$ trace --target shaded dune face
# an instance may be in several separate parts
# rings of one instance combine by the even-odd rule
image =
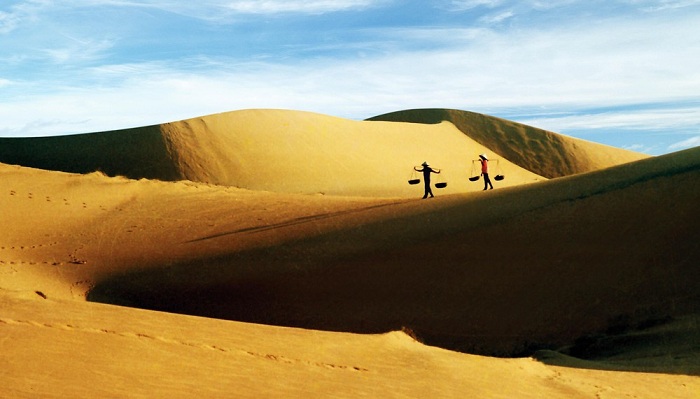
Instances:
[[[143,127],[109,132],[82,134],[77,135],[33,138],[0,138],[0,162],[48,170],[85,174],[98,171],[110,176],[122,176],[134,179],[146,178],[169,181],[182,179],[182,175],[173,163],[159,126]]]
[[[623,329],[697,311],[700,305],[697,286],[700,281],[700,232],[697,228],[699,195],[696,183],[700,177],[700,150],[694,150],[511,190],[487,198],[465,197],[425,213],[407,212],[356,227],[287,242],[281,245],[170,264],[164,267],[107,278],[90,291],[89,300],[181,313],[268,324],[360,333],[378,333],[408,327],[428,344],[473,353],[501,356],[530,355],[534,350],[572,344],[577,338],[614,327]]]

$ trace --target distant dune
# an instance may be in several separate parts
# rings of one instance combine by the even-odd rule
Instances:
[[[445,109],[417,109],[395,112],[374,117],[369,119],[373,121],[390,121],[434,124],[448,121],[477,142],[524,168],[544,177],[551,178],[592,171],[618,164],[643,159],[645,155],[579,139],[491,116],[466,111]]]
[[[184,180],[268,191],[383,196],[415,195],[416,189],[406,185],[413,167],[426,161],[445,172],[436,178],[448,181],[447,193],[476,191],[481,185],[468,183],[466,179],[475,168],[472,161],[485,152],[498,161],[491,166],[508,177],[500,186],[536,181],[540,176],[555,177],[595,170],[643,158],[645,155],[587,142],[488,116],[461,111],[439,110],[407,111],[373,119],[405,119],[415,123],[361,122],[304,112],[280,110],[245,110],[207,116],[154,126],[107,132],[43,138],[0,138],[0,162],[44,169],[78,173],[102,172],[110,176],[123,176],[134,179]]]
[[[456,110],[414,110],[377,117],[396,121],[354,121],[306,112],[278,110],[246,110],[127,130],[49,138],[0,139],[0,345],[3,394],[13,398],[54,397],[412,397],[695,398],[700,390],[700,223],[700,147],[654,158],[490,117]],[[448,188],[434,190],[436,198],[421,201],[422,187],[407,184],[412,168],[425,161],[441,169]],[[474,158],[486,151],[506,180],[494,182],[495,190],[483,192],[482,182],[469,182]]]

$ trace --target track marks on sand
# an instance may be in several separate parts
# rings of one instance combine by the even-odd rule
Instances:
[[[47,243],[19,245],[0,245],[0,265],[43,265],[60,266],[66,264],[84,265],[88,261],[79,257],[78,253],[83,247],[83,245],[69,253],[65,257],[57,254],[49,255],[40,251],[59,245],[59,242],[51,242]],[[3,256],[3,253],[8,253],[13,252],[23,254],[20,260],[9,260],[5,257],[12,257],[7,255]],[[43,260],[28,260],[25,256],[33,256],[40,259],[43,258]]]
[[[72,324],[56,323],[48,323],[29,320],[19,320],[8,318],[0,318],[0,325],[33,327],[38,328],[46,328],[72,332],[80,332],[98,334],[106,334],[131,339],[139,339],[155,341],[173,345],[180,345],[197,349],[212,351],[226,354],[250,356],[260,360],[271,361],[295,366],[300,365],[322,368],[332,370],[354,372],[368,372],[369,369],[357,366],[345,365],[295,358],[277,354],[264,353],[238,348],[232,348],[223,346],[204,343],[181,340],[138,332],[122,331],[106,328],[101,328],[85,327]],[[35,293],[45,300],[47,296],[39,291]]]
[[[409,199],[407,200],[402,200],[356,208],[333,212],[327,212],[299,217],[274,223],[236,229],[230,231],[222,232],[207,236],[201,237],[187,241],[187,243],[191,243],[213,239],[243,233],[254,233],[299,225],[306,223],[343,216],[358,214],[375,209],[416,201],[415,199]]]
[[[0,245],[0,251],[7,250],[18,250],[23,251],[39,249],[46,247],[56,246],[60,243],[56,242],[52,242],[50,243],[45,243],[29,245]]]
[[[37,244],[15,245],[0,245],[0,266],[9,265],[10,267],[17,266],[23,266],[48,265],[57,266],[63,263],[53,259],[47,260],[45,256],[43,260],[27,260],[24,254],[28,253],[45,250],[50,247],[53,247],[59,244],[58,242],[48,242],[50,243]],[[23,254],[19,259],[14,259],[18,256],[11,256],[11,255]],[[15,273],[18,270],[12,269]]]
[[[38,195],[33,192],[19,192],[16,190],[12,189],[8,191],[10,196],[19,199],[26,199],[31,200],[38,199],[40,202],[42,197],[44,202],[53,205],[57,205],[66,206],[74,208],[76,207],[84,209],[88,209],[90,207],[87,202],[81,201],[74,198],[68,198],[67,196],[55,197],[45,194]],[[99,205],[99,210],[106,211],[107,209],[103,205]]]

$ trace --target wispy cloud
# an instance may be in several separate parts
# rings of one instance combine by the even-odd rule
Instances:
[[[50,2],[43,0],[26,0],[22,1],[16,1],[2,5],[8,8],[4,11],[0,9],[0,34],[5,34],[14,30],[26,21],[33,19],[36,14]]]
[[[684,149],[700,146],[700,135],[698,135],[687,139],[673,144],[668,147],[670,151],[678,151]]]
[[[255,0],[239,0],[237,1],[228,1],[224,7],[229,10],[236,13],[253,14],[305,13],[314,14],[343,11],[354,9],[362,9],[374,5],[378,1],[366,0],[311,0],[305,1],[265,0],[259,1]]]
[[[98,40],[100,41],[71,39],[70,41],[65,43],[61,47],[40,49],[38,54],[43,54],[46,61],[58,64],[64,64],[68,63],[75,64],[105,58],[105,52],[114,46],[112,40]]]
[[[501,23],[515,16],[515,12],[511,10],[507,10],[498,13],[486,15],[480,18],[479,21],[488,24]]]
[[[698,98],[690,102],[696,102],[696,106],[691,107],[682,102],[666,104],[654,104],[650,106],[637,105],[639,106],[614,107],[588,111],[584,109],[574,114],[568,115],[555,115],[551,116],[545,115],[539,117],[527,118],[527,123],[536,126],[556,126],[561,130],[598,129],[632,129],[642,131],[646,130],[663,131],[683,131],[700,129],[700,109],[697,105]]]
[[[621,145],[620,148],[641,153],[652,154],[656,149],[656,147],[652,145],[644,144],[624,144],[626,145]]]
[[[449,2],[448,8],[452,11],[465,11],[480,7],[493,8],[497,7],[501,5],[506,1],[503,0],[453,0]]]
[[[653,12],[673,9],[677,9],[689,7],[696,6],[700,5],[700,1],[696,0],[628,0],[631,4],[636,6],[645,11]]]
[[[239,15],[304,14],[321,14],[352,10],[360,10],[384,4],[391,0],[250,0],[203,0],[195,2],[164,0],[146,0],[138,1],[116,0],[75,0],[70,6],[91,7],[110,7],[137,8],[158,10],[206,20],[220,20]]]

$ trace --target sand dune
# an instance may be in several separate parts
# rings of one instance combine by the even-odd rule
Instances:
[[[584,335],[605,330],[618,321],[633,325],[692,312],[698,305],[697,283],[698,233],[695,221],[698,192],[693,182],[697,177],[697,152],[650,160],[642,164],[497,192],[489,196],[452,197],[426,205],[421,201],[382,203],[245,228],[192,236],[187,242],[191,246],[216,244],[219,248],[240,235],[269,233],[279,236],[288,227],[297,231],[283,242],[173,263],[166,269],[140,271],[97,284],[91,298],[156,309],[255,322],[332,330],[376,333],[410,327],[428,343],[472,353],[509,356],[523,354],[527,349],[565,345]],[[686,201],[676,201],[673,207],[658,207],[656,190]],[[593,215],[600,220],[592,221],[584,215]]]
[[[358,397],[696,397],[700,389],[699,260],[700,148],[652,158],[495,120],[484,126],[502,126],[476,135],[450,111],[448,121],[421,119],[423,123],[356,122],[311,113],[253,109],[151,127],[62,138],[0,140],[0,160],[26,166],[0,164],[0,219],[4,231],[0,239],[0,342],[4,363],[0,375],[8,397],[224,397]],[[434,200],[421,201],[422,188],[406,184],[408,170],[425,159],[453,174]],[[472,155],[482,151],[501,159],[507,178],[492,191],[480,192],[481,184],[467,181]],[[538,168],[529,153],[542,151],[551,164]],[[510,146],[489,142],[494,137],[509,138]],[[547,180],[556,168],[569,176]],[[478,122],[480,117],[465,113],[463,119]]]
[[[466,111],[445,109],[418,109],[394,112],[368,119],[375,121],[388,121],[436,124],[448,121],[477,142],[524,168],[544,177],[551,178],[592,171],[619,164],[642,159],[645,155],[575,138],[491,116]]]
[[[425,161],[444,172],[435,178],[448,182],[444,194],[479,190],[481,186],[467,182],[478,154],[486,152],[495,160],[491,167],[508,177],[498,186],[508,186],[541,180],[541,176],[554,177],[598,169],[643,158],[644,155],[582,141],[495,118],[477,114],[448,112],[443,114],[423,112],[433,119],[425,118],[430,124],[355,121],[306,112],[279,110],[243,110],[148,127],[100,133],[44,138],[0,139],[0,162],[53,170],[80,173],[99,171],[111,176],[125,176],[133,179],[186,180],[258,190],[285,192],[375,196],[415,196],[416,188],[405,185],[414,167]]]

